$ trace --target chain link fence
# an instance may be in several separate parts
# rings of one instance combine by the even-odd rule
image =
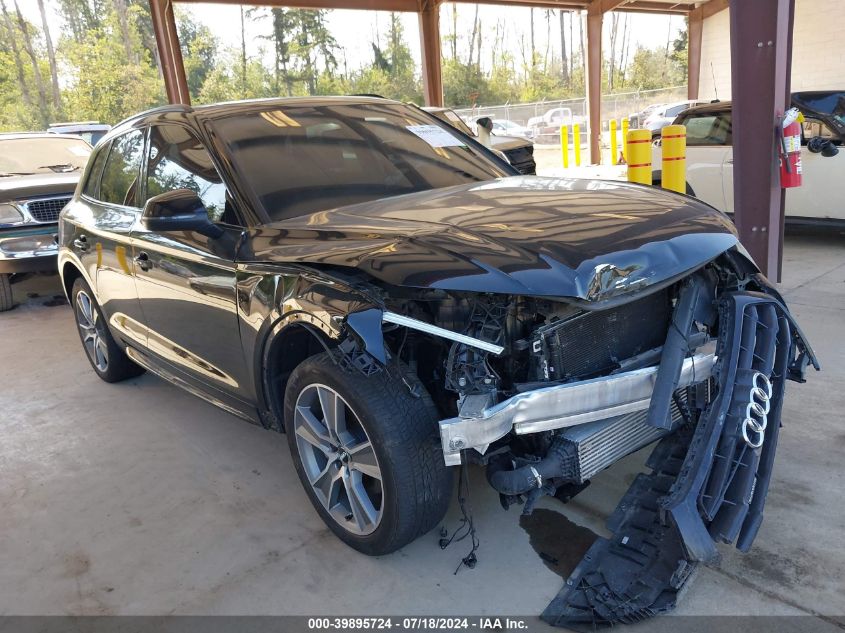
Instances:
[[[508,121],[520,126],[529,126],[529,122],[555,109],[561,109],[562,121],[556,124],[580,124],[582,140],[586,138],[588,120],[586,98],[563,100],[545,100],[529,103],[475,106],[468,108],[454,108],[455,112],[471,125],[479,116]],[[628,117],[653,104],[668,103],[687,100],[687,86],[677,86],[661,89],[611,94],[602,96],[602,130],[607,131],[609,119]],[[553,138],[538,138],[534,140],[540,142],[546,141],[554,142]]]

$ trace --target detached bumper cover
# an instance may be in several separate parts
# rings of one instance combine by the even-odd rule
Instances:
[[[698,563],[716,561],[718,556],[714,541],[733,543],[742,551],[749,550],[761,523],[775,455],[786,378],[801,380],[803,370],[810,361],[818,370],[818,363],[784,305],[766,294],[732,292],[720,300],[720,335],[713,375],[715,394],[695,425],[690,424],[660,441],[646,464],[653,471],[637,477],[607,523],[614,537],[596,541],[541,617],[555,626],[592,626],[636,621],[673,608],[679,593]]]
[[[57,228],[54,224],[46,227],[23,228],[18,230],[0,232],[0,274],[56,270],[58,249],[57,240]]]

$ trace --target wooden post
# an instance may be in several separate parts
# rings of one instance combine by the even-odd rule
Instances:
[[[426,105],[442,107],[444,103],[441,72],[441,47],[439,23],[439,8],[440,0],[421,0],[419,16],[422,64],[422,72],[425,101]]]
[[[783,115],[790,102],[790,77],[794,12],[794,0],[743,0],[730,3],[730,29],[732,92],[734,210],[736,225],[742,242],[764,274],[780,282],[784,219],[784,191],[780,186],[778,171],[777,132]]]
[[[173,10],[173,0],[149,0],[152,22],[158,51],[161,62],[166,93],[169,102],[174,104],[178,103],[190,105],[190,98],[180,45]]]

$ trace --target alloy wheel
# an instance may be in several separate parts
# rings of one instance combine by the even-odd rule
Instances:
[[[92,363],[102,374],[108,370],[108,350],[104,325],[92,300],[85,290],[80,290],[76,296],[76,314],[77,324],[82,335],[83,345]]]
[[[373,446],[359,418],[344,399],[333,388],[320,384],[312,384],[304,388],[299,395],[295,406],[294,425],[296,443],[302,465],[315,495],[332,518],[348,532],[361,536],[373,533],[381,522],[384,504],[384,490],[381,471]]]

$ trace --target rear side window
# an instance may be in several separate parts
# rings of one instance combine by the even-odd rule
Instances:
[[[697,116],[691,116],[682,121],[686,128],[686,141],[688,146],[731,145],[732,141],[732,131],[730,114],[726,113],[718,114],[704,114]]]
[[[108,145],[97,150],[90,168],[88,172],[86,181],[82,189],[83,194],[91,198],[97,199],[99,196],[99,188],[100,176],[102,172],[104,163],[109,151]]]
[[[112,142],[101,180],[98,199],[104,202],[126,206],[138,206],[138,180],[144,145],[144,137],[142,132],[138,130],[133,130],[116,138]]]

